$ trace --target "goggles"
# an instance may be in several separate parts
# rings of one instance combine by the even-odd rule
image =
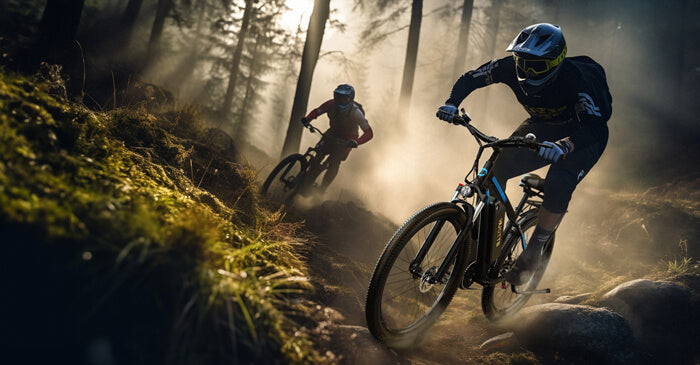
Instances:
[[[349,104],[352,100],[350,96],[346,95],[339,94],[335,94],[334,97],[335,102],[340,105],[343,106]]]
[[[553,59],[529,59],[513,54],[517,68],[525,75],[527,79],[536,80],[546,77],[550,71],[556,67],[564,60],[566,53],[566,46],[557,58]]]

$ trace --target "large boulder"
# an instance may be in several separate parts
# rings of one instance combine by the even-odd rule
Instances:
[[[653,359],[669,364],[685,364],[691,362],[694,354],[697,350],[697,323],[693,323],[693,318],[697,318],[692,311],[691,292],[686,287],[676,283],[664,281],[653,281],[645,279],[638,279],[621,284],[606,294],[602,300],[602,304],[626,318],[629,322],[635,336],[645,353]]]
[[[526,348],[546,358],[551,356],[566,359],[571,363],[578,363],[583,359],[590,364],[631,364],[636,363],[635,352],[635,343],[630,326],[622,316],[609,310],[587,306],[558,303],[548,303],[523,309],[519,315],[514,318],[513,325],[513,331],[522,345]]]

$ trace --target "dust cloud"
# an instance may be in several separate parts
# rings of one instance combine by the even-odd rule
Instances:
[[[452,72],[458,25],[458,12],[446,17],[436,14],[423,17],[417,71],[408,117],[400,121],[398,98],[405,52],[406,31],[396,33],[372,49],[359,49],[358,33],[364,24],[355,24],[363,15],[345,5],[335,4],[339,20],[349,25],[344,33],[331,29],[327,32],[322,52],[329,52],[318,61],[308,111],[332,97],[332,89],[339,83],[351,83],[357,88],[357,101],[363,104],[375,136],[373,140],[352,152],[326,198],[342,200],[358,199],[370,210],[380,214],[399,224],[423,206],[450,198],[456,186],[470,169],[477,150],[477,143],[465,128],[444,123],[435,117],[435,112],[448,96],[454,82],[460,75]],[[604,4],[582,5],[574,9],[559,9],[559,22],[552,21],[553,10],[549,8],[531,8],[522,19],[501,22],[492,56],[484,49],[483,30],[488,4],[476,1],[465,72],[495,58],[508,56],[504,49],[519,30],[530,24],[541,22],[553,22],[561,25],[569,47],[568,56],[588,55],[604,66],[613,98],[613,115],[609,122],[610,138],[605,154],[578,188],[560,230],[552,271],[557,275],[573,265],[586,272],[601,262],[615,266],[614,260],[600,260],[611,252],[600,249],[602,236],[585,229],[599,229],[615,206],[608,196],[622,192],[640,192],[663,181],[648,173],[648,169],[662,167],[670,171],[681,171],[698,156],[696,147],[674,167],[659,163],[658,155],[673,150],[667,147],[678,140],[679,129],[697,137],[698,131],[687,116],[691,111],[674,109],[679,103],[674,98],[691,98],[687,81],[683,90],[671,92],[667,76],[652,71],[664,62],[645,36],[654,29],[644,21],[653,14],[646,5],[628,13],[612,13],[602,19]],[[492,85],[471,94],[461,105],[470,113],[476,126],[486,133],[501,138],[506,137],[528,116],[505,85]],[[264,137],[273,134],[261,127],[259,147],[279,156],[279,146]],[[507,191],[512,200],[520,195],[516,178],[509,182]],[[306,133],[302,141],[302,152],[317,141],[318,136]],[[448,3],[443,1],[425,5],[423,14]],[[328,127],[325,115],[314,123],[322,129]],[[514,5],[505,5],[501,15],[505,17]],[[600,275],[595,284],[610,279],[607,275]],[[646,261],[658,264],[660,254]],[[399,24],[407,23],[410,14],[406,13]],[[544,177],[547,168],[535,171]],[[697,81],[698,71],[688,77]],[[343,56],[358,62],[349,62]]]
[[[530,24],[548,22],[561,25],[567,42],[569,56],[588,55],[605,67],[613,100],[613,114],[609,123],[610,137],[606,151],[598,163],[578,187],[559,232],[559,242],[554,254],[580,258],[596,264],[605,251],[596,246],[599,235],[586,233],[586,229],[600,229],[613,211],[625,205],[609,197],[624,193],[633,194],[670,181],[696,179],[700,147],[695,143],[699,133],[695,116],[700,109],[696,101],[700,86],[700,68],[691,66],[700,58],[700,49],[696,47],[700,23],[691,21],[700,11],[698,3],[690,2],[686,5],[626,1],[604,2],[503,1],[497,33],[488,28],[492,0],[475,1],[467,47],[467,61],[463,73],[490,60],[507,56],[505,48],[520,30]],[[307,112],[330,99],[336,84],[347,83],[354,85],[374,132],[375,138],[351,153],[327,195],[327,199],[360,201],[366,208],[399,224],[422,206],[448,199],[471,167],[477,150],[476,142],[466,129],[439,121],[435,116],[436,109],[448,98],[453,83],[461,75],[453,71],[460,12],[454,1],[441,0],[424,3],[417,67],[410,108],[403,119],[398,102],[408,29],[398,30],[409,23],[410,11],[406,11],[397,21],[377,30],[388,34],[380,43],[368,45],[359,38],[368,23],[371,11],[348,2],[332,2],[331,26],[327,27],[311,90]],[[237,140],[247,139],[247,143],[271,157],[263,166],[256,166],[264,176],[279,158],[297,78],[285,76],[285,66],[277,65],[266,77],[264,103],[254,111],[248,136],[239,136],[233,126],[228,129]],[[474,125],[486,133],[498,137],[506,137],[528,116],[508,88],[497,84],[476,91],[461,104],[471,115]],[[202,82],[211,65],[198,67],[182,92],[191,97],[200,97],[207,87]],[[155,80],[171,80],[178,69],[164,66],[152,70]],[[318,136],[305,132],[301,144],[301,153],[318,141]],[[508,183],[507,193],[512,200],[520,195],[516,178]],[[327,117],[323,116],[313,123],[322,130],[328,127]],[[184,68],[188,61],[184,57],[170,63]],[[679,44],[683,31],[692,35]],[[536,172],[544,177],[546,168]],[[221,95],[211,95],[213,99],[221,99]],[[635,225],[639,231],[644,221]]]

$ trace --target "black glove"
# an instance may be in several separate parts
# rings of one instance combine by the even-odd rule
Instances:
[[[308,118],[304,117],[302,118],[301,119],[301,123],[306,127],[308,127],[310,124],[310,120]]]
[[[358,145],[357,141],[353,140],[348,140],[347,145],[347,147],[353,148],[357,148],[358,146]]]

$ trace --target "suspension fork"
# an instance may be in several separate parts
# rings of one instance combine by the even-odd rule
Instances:
[[[437,235],[444,225],[446,221],[445,219],[441,219],[436,222],[429,233],[428,236],[409,266],[410,273],[417,275],[421,264],[427,253],[431,247]]]
[[[467,219],[465,224],[451,246],[450,249],[434,275],[429,278],[429,282],[433,284],[441,282],[449,267],[456,256],[457,252],[466,240],[469,239],[468,235],[473,224],[472,216],[474,211],[470,204],[465,208]],[[446,222],[445,218],[436,222],[422,246],[409,266],[409,271],[415,276],[419,277],[423,274],[419,270],[422,262],[438,234]]]

